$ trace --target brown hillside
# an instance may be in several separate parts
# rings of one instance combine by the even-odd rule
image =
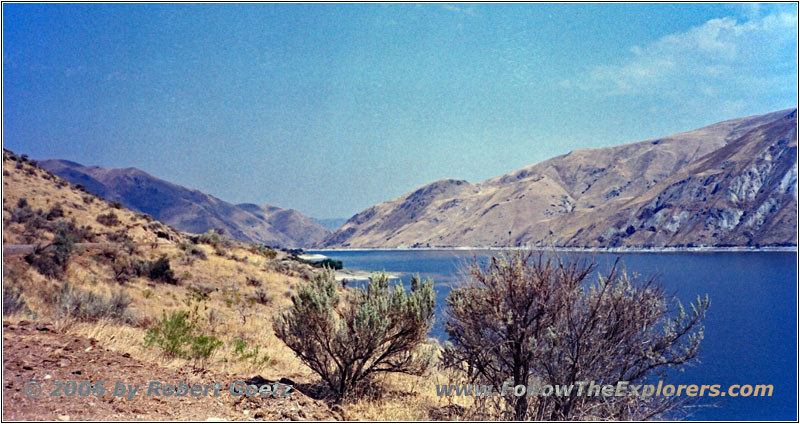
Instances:
[[[180,232],[152,218],[98,198],[41,169],[33,162],[4,150],[3,161],[3,250],[18,243],[39,245],[30,255],[3,254],[3,420],[183,420],[200,421],[210,419],[247,420],[333,420],[340,419],[415,420],[426,419],[448,401],[435,396],[425,377],[393,377],[380,380],[385,395],[379,399],[363,399],[333,408],[321,394],[319,379],[273,334],[272,317],[288,304],[297,286],[317,271],[292,259],[288,254],[209,233],[201,235]],[[53,381],[118,381],[146,386],[151,380],[208,384],[218,381],[228,386],[234,381],[254,378],[275,381],[285,378],[295,383],[298,393],[291,398],[242,399],[224,393],[217,399],[162,398],[155,400],[140,395],[131,401],[116,399],[112,396],[31,399],[24,394],[25,384],[34,379],[50,390]],[[196,356],[192,347],[185,347],[183,355],[173,354],[157,343],[146,344],[148,332],[161,327],[165,317],[183,315],[191,325],[191,334],[220,342],[207,357]]]
[[[666,137],[608,148],[578,150],[477,184],[459,180],[437,181],[396,199],[376,205],[354,216],[323,243],[327,247],[423,247],[552,245],[570,247],[616,247],[623,246],[652,247],[696,245],[716,246],[731,245],[741,246],[796,243],[796,223],[788,217],[796,213],[796,134],[796,116],[792,109],[769,114],[737,119]],[[709,173],[718,174],[721,162],[725,162],[725,177],[718,176],[719,192],[737,191],[736,185],[751,185],[760,180],[757,198],[731,200],[735,205],[724,206],[716,197],[700,200],[685,195],[660,214],[658,222],[648,223],[639,235],[627,237],[643,223],[630,220],[637,212],[628,209],[634,204],[649,202],[677,178],[698,178]],[[694,209],[692,222],[713,221],[713,214],[737,214],[755,216],[756,228],[746,219],[729,228],[729,224],[694,232],[684,225],[679,229],[672,222],[685,222],[682,214]],[[760,166],[751,160],[760,157]]]
[[[88,191],[110,201],[116,201],[130,209],[149,214],[158,220],[183,231],[201,233],[211,229],[220,229],[233,238],[241,241],[261,243],[276,247],[291,248],[311,247],[330,234],[328,230],[296,211],[283,209],[268,205],[260,206],[246,204],[234,205],[207,194],[165,181],[136,168],[108,169],[95,166],[84,166],[77,163],[63,160],[41,160],[39,166],[75,184],[80,184]],[[255,206],[255,211],[249,206]]]

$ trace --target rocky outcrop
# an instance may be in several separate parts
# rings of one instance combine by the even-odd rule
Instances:
[[[737,246],[796,245],[797,175],[797,137],[795,112],[755,128],[738,139],[687,166],[621,208],[611,217],[621,225],[608,227],[603,231],[586,231],[570,240],[573,245],[592,245],[592,237],[602,238],[610,246]]]

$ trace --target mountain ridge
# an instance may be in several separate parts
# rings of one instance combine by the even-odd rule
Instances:
[[[208,194],[161,179],[134,167],[112,169],[95,166],[85,166],[75,162],[58,159],[46,159],[38,161],[39,166],[75,184],[82,184],[86,190],[110,201],[116,201],[133,210],[147,214],[180,230],[197,233],[202,233],[211,229],[222,229],[233,238],[242,241],[263,243],[271,246],[289,248],[308,247],[317,243],[331,232],[293,209],[286,210],[270,205],[242,204],[254,207],[231,204]],[[260,214],[254,214],[253,210],[258,210]]]
[[[766,114],[734,119],[664,137],[609,147],[577,150],[474,184],[463,180],[445,179],[434,181],[397,198],[375,205],[355,215],[322,243],[320,247],[428,247],[552,245],[563,247],[603,247],[632,246],[640,236],[611,242],[608,237],[589,239],[585,236],[575,237],[579,230],[606,225],[608,229],[618,222],[599,224],[595,221],[614,215],[614,210],[642,196],[657,184],[704,157],[742,138],[758,127],[772,123],[794,129],[796,125],[796,109],[787,109]],[[685,237],[672,240],[663,237],[656,240],[640,240],[658,247],[680,244],[726,244],[721,240],[690,240]],[[785,163],[792,162],[796,173],[796,155],[782,159]],[[796,212],[796,196],[788,207]],[[793,137],[796,146],[796,129]],[[758,239],[748,242],[758,244]]]

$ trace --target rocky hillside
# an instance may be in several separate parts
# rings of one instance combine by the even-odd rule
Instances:
[[[372,207],[354,216],[322,244],[326,247],[436,247],[459,246],[517,246],[531,244],[571,247],[620,247],[796,245],[797,203],[796,110],[784,110],[768,114],[730,120],[699,129],[662,138],[607,148],[579,150],[476,184],[461,180],[443,180],[432,183],[401,197]]]
[[[320,225],[294,210],[287,210],[268,205],[259,206],[250,204],[234,205],[199,191],[186,188],[157,178],[136,168],[108,169],[95,166],[87,166],[64,160],[41,160],[39,166],[110,201],[116,201],[130,209],[151,215],[158,220],[181,230],[194,233],[202,233],[210,229],[222,229],[233,238],[241,241],[262,243],[272,246],[288,248],[308,247],[322,240],[331,233]]]

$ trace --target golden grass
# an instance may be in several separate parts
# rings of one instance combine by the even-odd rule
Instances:
[[[83,199],[92,196],[76,189],[62,180],[26,163],[19,169],[13,160],[3,160],[3,199],[3,244],[22,243],[24,224],[10,223],[10,212],[23,196],[34,210],[40,208],[46,213],[57,203],[61,203],[66,219],[74,219],[78,225],[89,225],[105,241],[104,234],[123,230],[137,242],[137,255],[151,261],[166,255],[180,285],[168,285],[140,277],[122,284],[115,280],[109,260],[101,256],[98,250],[77,251],[71,258],[63,281],[41,276],[19,257],[7,259],[4,264],[4,283],[24,287],[22,298],[33,314],[20,313],[3,318],[11,322],[27,319],[52,322],[59,332],[96,339],[103,348],[122,353],[142,361],[168,367],[199,366],[220,372],[243,377],[261,376],[270,379],[288,378],[301,383],[315,383],[320,379],[293,354],[275,335],[272,329],[272,318],[291,303],[289,296],[303,280],[298,277],[273,271],[269,262],[280,261],[285,254],[271,260],[249,250],[246,244],[236,243],[221,256],[209,245],[196,245],[206,253],[207,259],[187,259],[178,244],[188,240],[176,232],[171,233],[175,242],[167,243],[156,236],[156,231],[168,228],[159,223],[152,224],[130,210],[113,208],[110,203],[98,198],[88,201]],[[447,376],[435,370],[425,376],[389,375],[378,379],[381,395],[344,403],[343,415],[350,420],[381,420],[412,421],[429,419],[429,410],[449,405],[453,400],[436,397],[435,384],[447,384]],[[194,289],[210,290],[207,300],[197,303],[200,314],[199,325],[203,332],[218,337],[224,343],[205,363],[199,364],[187,359],[169,358],[157,347],[144,347],[145,330],[160,318],[163,311],[188,310],[187,295]],[[107,296],[121,288],[132,298],[130,309],[137,321],[132,325],[107,320],[84,322],[54,316],[52,300],[64,281],[79,289]],[[268,354],[269,359],[265,361],[240,358],[242,352],[235,352],[237,338],[247,342],[245,352],[252,352],[258,344],[259,359]],[[122,224],[109,228],[97,222],[96,216],[115,212]],[[271,301],[264,305],[246,301],[259,290],[269,293]],[[314,272],[306,265],[292,263],[299,274]],[[52,234],[41,233],[39,243],[52,240]],[[258,287],[248,284],[248,277],[261,283]]]
[[[415,376],[400,374],[391,374],[378,377],[376,390],[381,392],[374,397],[364,398],[345,403],[344,409],[347,419],[356,420],[381,421],[423,421],[430,420],[430,411],[437,408],[441,408],[454,404],[464,407],[471,405],[471,400],[467,397],[448,398],[436,396],[436,384],[451,384],[445,373],[433,368],[425,376]]]

